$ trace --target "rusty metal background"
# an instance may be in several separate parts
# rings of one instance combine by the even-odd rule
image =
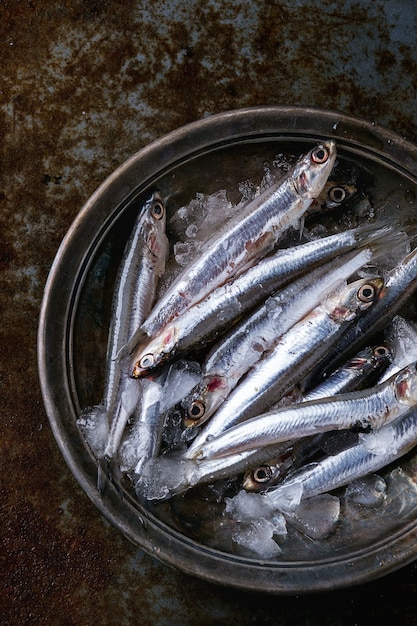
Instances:
[[[380,619],[412,626],[416,623],[417,566],[411,565],[372,584],[317,596],[266,598],[212,586],[168,568],[133,546],[103,520],[70,474],[51,434],[41,398],[36,367],[36,335],[38,315],[44,284],[58,245],[85,200],[114,169],[147,143],[186,123],[226,110],[261,104],[292,104],[330,108],[369,119],[417,142],[417,27],[417,5],[411,0],[375,0],[371,3],[323,0],[243,1],[111,0],[1,0],[0,5],[0,129],[1,139],[0,196],[1,380],[0,409],[0,614],[2,624],[93,625],[97,624],[150,625],[258,624],[299,625],[368,624]]]

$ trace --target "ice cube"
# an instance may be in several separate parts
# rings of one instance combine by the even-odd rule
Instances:
[[[151,459],[141,467],[140,473],[134,472],[130,473],[130,477],[135,487],[136,492],[139,498],[144,498],[148,500],[164,500],[182,490],[183,486],[187,485],[187,479],[186,472],[183,471],[182,462],[175,457],[162,456]]]
[[[241,490],[237,495],[232,498],[225,498],[226,507],[225,511],[238,522],[255,520],[264,517],[270,517],[276,508],[261,494],[251,493]]]
[[[417,484],[401,467],[397,467],[388,474],[387,479],[387,510],[397,519],[410,515],[414,515],[417,507]]]
[[[366,450],[375,455],[388,456],[397,452],[398,448],[398,444],[393,437],[393,430],[388,426],[376,430],[369,433],[359,433],[359,438]]]
[[[183,399],[200,380],[202,375],[201,368],[198,363],[193,361],[180,360],[173,363],[168,370],[167,377],[164,384],[160,408],[162,413],[173,407]]]
[[[77,421],[77,425],[95,456],[99,457],[103,455],[107,442],[109,431],[109,426],[107,413],[102,405],[96,405],[98,406],[88,407],[83,410]]]
[[[190,264],[192,260],[195,256],[199,248],[198,242],[190,241],[186,241],[184,242],[176,242],[174,245],[174,256],[176,261],[181,267],[185,267]]]
[[[313,539],[325,539],[333,532],[340,517],[340,499],[329,494],[323,494],[318,496],[301,501],[298,507],[291,511],[286,510],[285,515],[288,522],[304,534]]]
[[[282,551],[280,547],[273,538],[275,531],[274,523],[264,519],[260,519],[252,522],[248,525],[239,525],[237,529],[233,535],[233,539],[237,545],[248,550],[263,559],[271,559],[280,555]]]
[[[295,481],[287,484],[283,483],[278,488],[267,493],[266,496],[273,506],[284,513],[293,511],[300,503],[303,493],[303,486],[301,481]]]
[[[382,501],[386,494],[387,485],[384,479],[376,474],[372,474],[356,480],[354,481],[346,487],[345,494],[346,500],[355,504],[358,504],[364,507],[375,507]]]
[[[190,224],[186,229],[185,233],[187,237],[192,238],[196,237],[198,230],[198,228],[196,224]]]

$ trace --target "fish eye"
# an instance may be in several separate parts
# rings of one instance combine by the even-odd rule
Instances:
[[[379,357],[384,357],[389,355],[390,353],[389,349],[385,346],[383,345],[379,345],[381,346],[376,346],[373,350],[373,352],[374,356]]]
[[[270,466],[266,465],[262,465],[253,471],[253,479],[258,483],[265,483],[269,481],[271,479],[272,475],[272,471]]]
[[[154,364],[155,359],[153,354],[152,355],[151,353],[143,355],[139,361],[139,367],[143,369],[147,369],[151,368]]]
[[[312,151],[311,156],[313,163],[318,164],[322,164],[326,162],[328,160],[329,156],[329,152],[326,148],[322,146],[318,146]]]
[[[371,302],[373,299],[375,295],[375,288],[370,284],[364,284],[358,291],[357,295],[359,300],[365,303]]]
[[[163,218],[165,212],[165,208],[163,204],[159,201],[155,201],[152,206],[151,210],[151,214],[155,219],[159,220]]]
[[[196,420],[200,419],[204,415],[206,408],[203,402],[196,400],[197,401],[193,401],[189,409],[188,410],[188,414],[191,419]]]
[[[335,186],[331,188],[330,188],[328,192],[329,199],[334,202],[340,203],[344,201],[346,197],[346,191],[343,187],[339,186]]]

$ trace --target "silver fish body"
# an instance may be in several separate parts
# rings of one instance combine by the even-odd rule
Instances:
[[[350,323],[357,315],[371,306],[378,296],[383,286],[383,281],[380,277],[372,279],[361,279],[350,284],[325,299],[323,303],[314,309],[303,319],[282,336],[272,351],[264,356],[232,392],[218,410],[206,424],[184,455],[188,458],[193,458],[198,455],[199,449],[206,440],[218,435],[238,423],[265,411],[287,393],[316,365],[342,332],[345,323]]]
[[[286,475],[303,465],[316,454],[322,452],[321,443],[322,436],[318,435],[294,440],[289,442],[285,442],[276,457],[269,459],[265,458],[263,462],[259,465],[255,465],[246,470],[242,480],[242,487],[245,491],[258,493],[267,490],[271,487],[282,481]],[[219,457],[218,460],[223,459],[225,460],[231,457]]]
[[[197,259],[177,277],[154,308],[143,325],[143,329],[151,338],[167,324],[194,304],[204,298],[208,293],[260,259],[273,249],[285,231],[296,223],[320,192],[333,168],[336,156],[335,142],[329,141],[310,150],[284,179],[248,203],[240,214],[219,233],[208,241]],[[137,354],[132,357],[132,375],[137,376],[136,370]]]
[[[361,435],[358,443],[334,455],[330,456],[319,462],[308,465],[290,476],[282,483],[264,495],[271,503],[281,510],[296,508],[300,501],[324,493],[340,488],[366,475],[377,472],[386,466],[400,458],[412,449],[417,444],[417,406],[415,405],[392,422],[371,433]]]
[[[294,403],[318,400],[349,392],[362,390],[375,385],[380,378],[382,372],[388,365],[392,356],[390,345],[385,343],[365,349],[339,369],[320,385],[308,394],[297,399]],[[288,471],[292,471],[315,454],[322,451],[322,441],[325,433],[287,441],[287,446],[278,457],[270,462],[265,462],[258,467],[253,467],[246,472],[242,482],[242,487],[247,491],[257,492],[264,491],[281,481]],[[281,408],[279,404],[271,409]]]
[[[104,409],[109,421],[109,432],[103,457],[99,461],[98,485],[100,490],[104,488],[106,477],[110,472],[110,466],[120,444],[126,424],[136,405],[139,395],[139,386],[128,375],[123,363],[118,357],[119,352],[148,314],[156,294],[158,280],[163,271],[168,253],[168,241],[165,233],[166,215],[165,206],[159,192],[155,191],[148,196],[140,210],[128,241],[120,264],[114,293],[111,325],[109,331],[109,341],[104,399]]]
[[[246,452],[201,463],[197,463],[193,460],[184,459],[175,454],[166,454],[151,458],[142,466],[140,474],[134,474],[133,480],[138,497],[150,500],[164,500],[173,496],[178,495],[197,485],[208,484],[226,478],[233,478],[245,472],[247,468],[256,466],[275,457],[284,450],[284,446],[281,444],[272,448]]]
[[[127,472],[133,470],[138,475],[147,461],[159,453],[164,419],[164,415],[160,405],[162,397],[165,375],[163,374],[155,379],[145,378],[140,381],[134,381],[139,388],[139,396],[133,414],[134,421],[128,436],[123,441],[119,450],[119,461],[121,472]]]
[[[391,421],[417,402],[417,375],[416,362],[394,375],[384,383],[362,391],[344,393],[334,397],[310,401],[257,416],[224,432],[222,435],[207,442],[200,448],[198,459],[208,459],[238,453],[264,446],[271,446],[285,441],[329,431],[349,429],[374,430]]]
[[[114,404],[121,368],[121,364],[118,358],[119,352],[148,314],[152,303],[155,298],[158,280],[163,272],[168,254],[168,241],[165,233],[166,221],[166,213],[164,203],[159,191],[153,191],[146,199],[139,211],[130,236],[126,244],[117,275],[112,303],[112,315],[109,329],[103,402],[104,407],[109,411]]]

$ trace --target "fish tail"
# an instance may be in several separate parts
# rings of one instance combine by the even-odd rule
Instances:
[[[367,224],[358,228],[356,236],[357,244],[361,247],[369,247],[372,252],[372,258],[375,259],[394,250],[399,246],[406,244],[409,240],[407,234],[403,231],[398,223],[394,220],[386,220],[380,224],[376,229],[375,224]]]

